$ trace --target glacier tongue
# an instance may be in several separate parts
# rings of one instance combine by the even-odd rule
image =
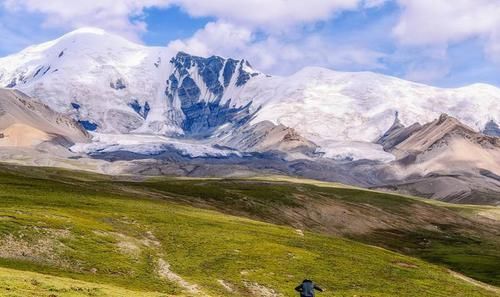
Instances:
[[[239,152],[233,150],[218,148],[208,142],[195,141],[187,139],[166,137],[157,135],[129,134],[114,134],[92,133],[93,139],[93,143],[78,143],[71,147],[71,151],[78,153],[92,154],[95,153],[105,153],[121,151],[144,155],[158,155],[162,153],[174,150],[186,156],[193,157],[225,157],[233,155],[242,156]]]

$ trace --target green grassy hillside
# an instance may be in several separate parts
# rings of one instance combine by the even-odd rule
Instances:
[[[153,179],[149,181],[115,180],[109,177],[51,169],[14,167],[0,168],[0,268],[0,296],[30,296],[31,292],[43,292],[43,296],[104,296],[127,296],[126,290],[143,292],[144,296],[180,295],[191,296],[294,296],[293,287],[305,277],[311,277],[328,290],[320,296],[498,296],[495,292],[467,282],[449,273],[447,269],[421,260],[340,237],[353,232],[333,234],[339,224],[332,220],[334,228],[317,218],[316,223],[307,221],[300,211],[332,199],[331,194],[357,214],[366,215],[357,208],[368,207],[367,213],[377,208],[388,214],[387,221],[396,217],[389,214],[412,211],[412,203],[406,198],[382,197],[368,198],[359,193],[344,192],[330,193],[333,189],[294,184],[247,181]],[[301,231],[286,225],[302,224],[301,229],[319,232]],[[282,224],[276,225],[249,219],[254,218]],[[373,236],[372,229],[359,228],[368,235]],[[249,218],[236,217],[222,212],[244,215]],[[40,274],[25,274],[21,271],[32,271]],[[294,221],[292,209],[298,212]],[[497,255],[492,254],[493,260],[498,261]],[[443,207],[445,212],[456,213]]]
[[[494,211],[492,207],[464,206],[439,203],[424,199],[420,199],[347,187],[326,185],[318,186],[309,184],[268,181],[264,180],[177,180],[156,178],[142,183],[133,182],[121,183],[124,187],[136,189],[154,196],[173,201],[179,201],[200,207],[210,207],[229,214],[244,216],[251,218],[327,234],[340,236],[424,259],[445,266],[479,280],[495,285],[500,287],[500,221],[477,214]]]
[[[69,278],[57,277],[43,274],[4,268],[0,268],[0,296],[19,297],[31,297],[50,296],[69,297],[92,296],[108,297],[117,296],[152,297],[166,297],[170,295],[156,292],[144,292],[128,290],[115,286],[99,284],[75,280]]]

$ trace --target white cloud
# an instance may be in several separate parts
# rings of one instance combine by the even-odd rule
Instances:
[[[223,0],[200,1],[196,0],[92,0],[78,1],[56,0],[0,0],[4,7],[9,11],[37,13],[45,17],[43,26],[68,29],[90,26],[100,27],[110,32],[116,33],[138,42],[141,34],[147,30],[147,25],[143,20],[145,8],[178,6],[193,17],[209,16],[214,17],[217,21],[209,23],[190,38],[171,42],[168,47],[173,50],[184,50],[194,54],[205,56],[213,54],[249,59],[259,68],[265,71],[287,73],[303,66],[313,65],[334,67],[352,65],[351,69],[361,65],[371,69],[382,66],[377,62],[381,55],[377,52],[363,49],[353,46],[331,46],[324,37],[317,34],[305,34],[302,26],[333,18],[342,11],[382,5],[386,0],[247,0],[243,1]]]
[[[357,9],[362,0],[255,0],[238,1],[237,3],[233,0],[212,0],[208,1],[190,0],[174,0],[172,1],[186,10],[191,16],[212,16],[225,21],[249,26],[272,27],[281,27],[298,23],[306,23],[330,19],[336,13],[345,10],[350,10]]]
[[[82,0],[78,1],[58,0],[0,0],[0,4],[13,16],[21,14],[43,19],[42,26],[65,30],[94,25],[136,41],[140,41],[141,34],[147,31],[145,10],[149,8],[167,8],[176,5],[192,17],[210,17],[215,20],[189,38],[171,42],[168,47],[173,50],[183,50],[203,56],[214,54],[249,59],[257,68],[270,73],[290,73],[304,66],[324,66],[342,70],[379,70],[388,65],[400,73],[406,71],[405,77],[420,81],[435,80],[449,75],[451,62],[447,52],[447,47],[472,39],[476,42],[482,43],[485,55],[493,62],[500,64],[500,0],[295,0]],[[397,4],[401,10],[398,15],[392,15],[393,10],[382,16],[391,22],[382,22],[383,26],[367,28],[333,39],[326,33],[316,31],[317,22],[332,20],[343,12],[381,7],[389,2]],[[17,30],[10,30],[11,39],[18,43],[27,43],[11,33]],[[405,55],[401,63],[387,62],[399,59],[398,54]],[[386,55],[377,49],[391,53]],[[381,41],[369,36],[378,36]],[[38,41],[34,36],[30,42]],[[7,30],[0,27],[0,33]],[[388,34],[392,25],[392,34]]]
[[[39,13],[45,16],[43,26],[68,29],[72,29],[87,26],[91,26],[100,27],[109,31],[114,32],[134,40],[138,40],[138,35],[146,30],[146,23],[141,19],[145,8],[156,6],[164,6],[169,1],[159,0],[87,0],[77,1],[55,0],[0,0],[3,5],[8,11],[15,12]]]
[[[206,16],[240,25],[267,30],[281,30],[290,26],[320,21],[329,19],[339,12],[346,10],[352,10],[360,8],[364,2],[369,3],[379,2],[384,0],[249,0],[235,2],[234,0],[212,0],[208,1],[190,0],[86,0],[78,1],[56,0],[0,0],[1,4],[10,11],[23,11],[45,15],[45,26],[64,28],[76,28],[84,26],[95,26],[136,39],[138,35],[146,30],[146,23],[141,19],[144,15],[144,9],[154,7],[162,7],[177,6],[193,17],[199,17]]]
[[[364,3],[364,7],[367,8],[373,8],[382,6],[391,0],[365,0]]]
[[[215,55],[248,59],[258,70],[274,74],[288,74],[306,66],[326,66],[334,68],[365,69],[380,69],[384,67],[379,61],[385,54],[353,46],[337,46],[330,43],[320,34],[307,34],[295,36],[300,41],[294,40],[288,41],[283,36],[277,37],[273,35],[268,35],[264,38],[255,35],[250,29],[221,21],[209,23],[190,38],[171,42],[168,46],[171,51],[185,51],[192,54],[204,56]]]
[[[499,59],[500,37],[499,31],[500,25],[500,0],[456,0],[452,1],[426,0],[397,0],[401,7],[402,11],[399,21],[393,30],[393,34],[402,45],[407,46],[414,46],[437,45],[446,46],[453,43],[461,42],[470,38],[479,38],[484,40],[485,50],[493,59]]]
[[[217,53],[222,55],[239,51],[246,51],[248,46],[250,46],[254,40],[254,37],[252,31],[246,28],[223,22],[210,22],[202,29],[198,31],[190,38],[183,40],[176,40],[169,43],[168,47],[173,50],[178,51],[185,51],[195,55],[206,56]]]

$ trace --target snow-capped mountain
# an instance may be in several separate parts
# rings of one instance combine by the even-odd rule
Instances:
[[[243,85],[249,78],[258,73],[250,69],[248,62],[216,57],[205,59],[194,57],[181,53],[175,57],[165,48],[138,45],[99,29],[83,28],[65,35],[53,41],[27,48],[17,54],[0,59],[0,86],[18,89],[36,98],[60,112],[73,115],[77,119],[88,129],[106,133],[141,133],[167,135],[181,135],[193,128],[193,123],[189,124],[195,103],[203,101],[213,102],[221,99],[224,92],[228,94]],[[214,117],[206,120],[220,122]],[[210,108],[214,108],[215,104],[209,104]]]
[[[173,53],[168,48],[143,46],[93,27],[74,31],[55,40],[27,48],[19,53],[0,59],[0,86],[10,89],[1,93],[6,99],[0,105],[0,143],[2,160],[12,159],[22,163],[28,158],[32,164],[79,166],[107,173],[231,176],[252,173],[290,174],[320,179],[332,180],[360,186],[399,190],[420,195],[452,200],[497,204],[500,191],[500,168],[498,164],[500,153],[500,89],[490,85],[478,84],[453,89],[437,88],[371,72],[339,72],[317,67],[309,67],[287,77],[269,76],[254,69],[248,61],[217,57],[196,57],[183,52]],[[54,143],[52,135],[60,135],[77,143],[69,149]],[[41,145],[20,155],[20,149],[11,145],[29,144],[34,142]],[[91,142],[80,126],[91,132]],[[17,96],[30,104],[18,105]],[[29,106],[46,112],[33,113]],[[9,112],[1,115],[2,108]]]
[[[152,133],[164,133],[181,132],[168,111],[175,110],[165,98],[165,79],[169,74],[168,59],[163,48],[150,48],[132,43],[120,37],[108,34],[99,29],[85,28],[69,33],[56,40],[27,48],[17,54],[0,59],[0,79],[2,86],[19,89],[43,102],[59,112],[70,114],[83,123],[87,129],[105,132],[129,132],[139,129]]]
[[[436,88],[370,72],[339,72],[317,67],[306,68],[288,77],[276,77],[263,74],[253,69],[248,61],[214,56],[207,58],[192,56],[186,53],[171,53],[167,48],[138,45],[119,37],[94,28],[83,28],[65,35],[53,41],[27,48],[19,53],[0,59],[0,86],[18,89],[48,105],[55,110],[71,116],[82,123],[86,129],[103,133],[147,134],[174,137],[203,138],[205,143],[231,145],[242,135],[249,135],[240,128],[266,122],[287,127],[314,144],[308,147],[317,146],[317,151],[327,157],[369,158],[389,161],[394,157],[383,150],[381,145],[372,143],[391,127],[397,112],[402,125],[428,122],[445,112],[478,131],[497,131],[500,120],[500,89],[489,85],[479,84],[453,89]]]

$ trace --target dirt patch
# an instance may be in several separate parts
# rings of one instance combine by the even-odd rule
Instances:
[[[192,294],[200,294],[200,290],[196,284],[192,284],[182,278],[182,277],[170,270],[170,264],[160,258],[157,263],[158,267],[157,271],[160,276],[168,280],[177,284],[188,292]]]
[[[144,234],[145,238],[140,241],[146,246],[149,247],[160,247],[161,245],[161,244],[151,231],[148,231]]]
[[[235,291],[233,285],[227,282],[228,281],[221,280],[217,280],[217,281],[226,291],[231,293]]]
[[[132,256],[135,258],[136,258],[140,255],[141,249],[141,248],[134,243],[129,241],[121,241],[117,243],[117,245],[121,253],[124,254]]]
[[[42,234],[50,238],[55,239],[69,238],[71,235],[71,231],[67,229],[60,229],[46,228],[34,226],[29,229],[33,230],[35,233]]]
[[[45,236],[38,238],[28,238],[23,233],[16,236],[12,234],[9,234],[0,239],[0,257],[8,259],[27,260],[33,262],[49,264],[73,270],[79,266],[62,257],[61,252],[65,247],[62,243],[57,240],[58,236],[53,234],[52,236]]]
[[[94,233],[100,236],[109,237],[113,238],[116,242],[117,249],[123,254],[136,258],[140,255],[141,251],[141,241],[134,238],[121,233],[115,232],[94,231]]]
[[[245,287],[248,289],[253,296],[262,297],[283,297],[283,295],[279,293],[278,293],[273,289],[267,287],[257,283],[245,282],[244,283]]]
[[[402,262],[397,262],[393,264],[395,264],[395,265],[405,268],[418,268],[418,266],[414,264],[410,263]]]

